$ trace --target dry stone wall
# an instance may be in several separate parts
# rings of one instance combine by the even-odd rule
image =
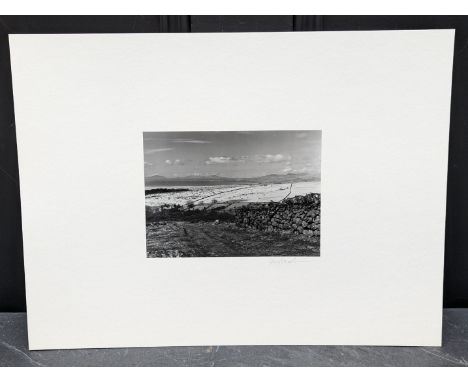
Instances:
[[[250,203],[249,205],[238,208],[235,212],[235,221],[237,226],[245,228],[253,228],[264,231],[274,231],[320,237],[320,209],[321,207],[320,194],[316,193],[311,193],[304,196],[298,196],[284,200],[280,202],[260,203]]]

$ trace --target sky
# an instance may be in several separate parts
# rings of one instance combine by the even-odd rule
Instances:
[[[321,130],[284,130],[282,131],[211,131],[189,132],[143,132],[145,177],[156,175],[168,177],[201,176],[216,175],[226,177],[253,177],[271,174],[306,173],[320,178],[321,144]]]

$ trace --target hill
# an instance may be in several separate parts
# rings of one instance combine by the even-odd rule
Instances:
[[[306,173],[289,173],[287,174],[270,174],[258,177],[242,178],[221,177],[216,175],[202,176],[197,176],[173,177],[171,178],[158,175],[149,176],[145,178],[145,187],[180,186],[194,186],[215,185],[260,184],[268,184],[291,183],[313,181],[319,181],[320,177],[315,177]]]

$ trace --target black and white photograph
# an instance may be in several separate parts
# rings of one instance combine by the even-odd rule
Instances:
[[[466,234],[468,169],[467,101],[468,16],[375,16],[347,16],[342,10],[332,15],[234,15],[161,15],[53,16],[0,16],[0,73],[2,79],[0,117],[0,227],[0,366],[436,366],[468,366],[468,309],[468,293],[468,238]]]
[[[204,257],[308,256],[320,256],[321,178],[321,130],[275,130],[271,131],[244,131],[144,132],[145,205],[146,213],[146,245],[148,258]]]

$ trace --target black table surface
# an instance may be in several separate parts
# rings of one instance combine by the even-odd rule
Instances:
[[[443,325],[443,347],[398,347],[366,346],[217,346],[138,348],[100,349],[58,350],[28,351],[27,340],[26,313],[0,313],[0,366],[198,366],[202,367],[207,366],[468,366],[468,309],[445,309]]]

